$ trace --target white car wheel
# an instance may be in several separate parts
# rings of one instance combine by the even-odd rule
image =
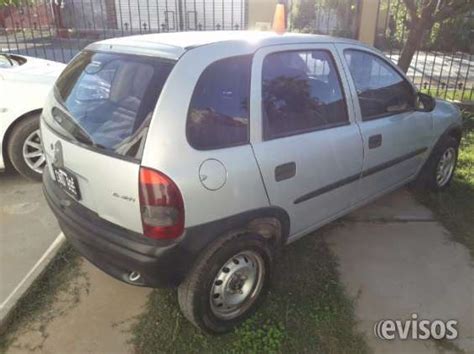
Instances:
[[[40,132],[38,128],[28,136],[24,142],[22,152],[23,150],[23,157],[28,167],[39,174],[42,174],[44,168],[46,164],[45,158],[41,143]]]
[[[31,114],[16,123],[8,137],[7,150],[8,156],[14,168],[23,176],[37,181],[41,180],[43,170],[46,164],[45,158],[42,147],[39,128],[39,114]]]

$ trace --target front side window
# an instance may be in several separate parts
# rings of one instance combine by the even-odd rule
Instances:
[[[251,56],[238,56],[224,59],[213,63],[207,67],[201,75],[197,83],[191,100],[187,122],[187,137],[189,142],[194,148],[202,150],[215,149],[246,144],[249,140],[249,106],[250,84]]]
[[[414,91],[410,84],[393,68],[384,60],[370,53],[359,50],[344,50],[344,57],[347,62],[357,91],[362,117],[363,120],[369,120],[378,118],[397,113],[413,110],[415,106],[415,96]]]
[[[157,100],[174,63],[165,59],[121,54],[83,51],[68,65],[58,79],[54,87],[55,95],[58,104],[53,108],[51,116],[45,115],[46,122],[57,132],[66,138],[86,145],[94,149],[114,155],[140,160],[147,131]]]
[[[262,89],[264,124],[264,139],[270,139],[348,124],[348,116],[339,75],[330,52],[323,50],[314,50],[312,51],[293,51],[272,53],[264,59],[262,77]]]

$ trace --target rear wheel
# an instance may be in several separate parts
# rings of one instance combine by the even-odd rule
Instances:
[[[39,114],[34,114],[22,119],[19,123],[17,123],[9,137],[7,147],[7,152],[10,160],[14,168],[23,176],[37,181],[41,181],[42,172],[46,164],[45,158],[42,147],[39,128]]]
[[[196,326],[208,332],[221,333],[228,331],[247,318],[256,310],[267,290],[271,278],[272,262],[272,251],[264,238],[256,234],[240,234],[216,242],[200,257],[194,268],[178,289],[178,299],[183,314]]]

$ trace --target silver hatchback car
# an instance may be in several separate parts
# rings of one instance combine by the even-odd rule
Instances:
[[[48,167],[43,176],[45,195],[67,238],[82,255],[102,270],[127,283],[153,287],[176,286],[183,314],[197,326],[209,332],[225,332],[252,313],[266,292],[279,251],[285,245],[364,204],[409,182],[435,190],[446,188],[453,176],[461,134],[461,114],[455,106],[419,93],[400,70],[379,52],[356,41],[323,36],[256,32],[221,31],[156,34],[104,40],[90,45],[73,59],[57,81],[42,114],[41,131]]]

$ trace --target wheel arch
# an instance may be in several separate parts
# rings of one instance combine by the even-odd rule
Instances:
[[[2,140],[2,155],[5,165],[11,166],[11,162],[9,158],[7,148],[10,137],[12,133],[18,124],[22,121],[27,118],[41,113],[43,109],[39,108],[24,113],[18,117],[10,124],[6,130]]]
[[[434,142],[430,150],[430,156],[432,155],[431,154],[441,142],[447,138],[454,138],[459,144],[462,137],[462,125],[458,124],[451,124],[444,130]]]
[[[462,127],[457,125],[449,128],[447,130],[444,135],[447,136],[454,138],[459,143],[460,143],[462,136]]]
[[[184,247],[194,253],[199,253],[206,248],[216,240],[236,233],[253,232],[262,235],[264,238],[277,241],[275,246],[279,247],[285,244],[290,232],[290,219],[288,214],[284,209],[274,206],[269,206],[248,211],[204,224],[193,226],[186,229],[185,233],[187,234],[184,238]]]
[[[282,208],[274,206],[270,206],[250,211],[237,215],[233,219],[231,224],[235,223],[235,227],[233,229],[239,230],[240,229],[256,233],[268,240],[275,240],[278,246],[285,244],[290,232],[290,219],[288,213]]]

